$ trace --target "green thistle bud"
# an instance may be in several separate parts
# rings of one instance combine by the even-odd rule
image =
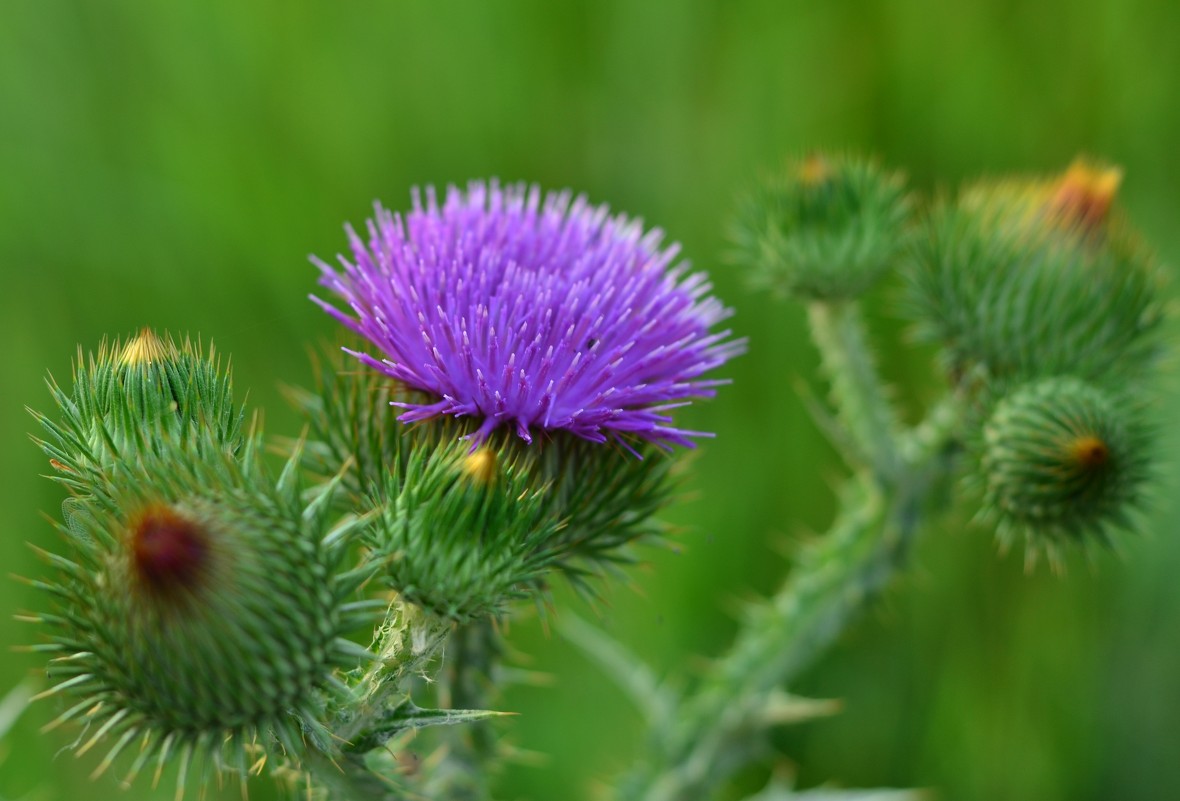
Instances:
[[[206,355],[188,339],[178,346],[169,336],[162,339],[146,328],[140,334],[124,343],[104,344],[86,360],[80,352],[74,367],[74,385],[68,393],[50,379],[50,390],[62,416],[59,422],[34,413],[50,433],[50,441],[38,441],[65,484],[84,484],[91,473],[100,474],[116,461],[126,460],[140,453],[175,447],[222,450],[241,446],[243,412],[233,406],[231,374],[222,369],[212,347]]]
[[[228,376],[207,374],[208,362],[172,349],[152,350],[142,338],[125,361],[104,354],[82,373],[83,386],[70,395],[56,391],[66,423],[48,425],[56,440],[46,450],[76,457],[72,470],[86,475],[72,483],[59,528],[69,546],[63,555],[44,554],[58,575],[38,584],[54,598],[54,609],[35,618],[45,624],[49,640],[37,648],[52,655],[48,673],[58,683],[46,693],[74,699],[56,722],[81,721],[88,727],[74,744],[79,755],[106,741],[108,751],[95,773],[103,773],[129,744],[139,747],[128,781],[151,759],[161,766],[172,754],[181,756],[181,783],[195,757],[214,768],[229,767],[242,772],[273,744],[290,760],[297,761],[307,741],[325,749],[332,746],[321,722],[335,689],[334,670],[354,667],[367,653],[342,635],[368,621],[371,604],[347,600],[368,573],[337,569],[360,522],[350,515],[328,526],[336,483],[329,484],[306,503],[297,479],[299,458],[293,458],[275,480],[260,462],[261,435],[256,431],[223,443],[217,435],[231,434],[237,416],[219,415],[210,435],[208,412],[228,410]],[[111,453],[123,456],[96,469],[90,462],[99,458],[85,437],[98,426]],[[207,386],[225,390],[204,406]],[[222,447],[190,448],[197,440]]]
[[[1154,258],[1111,207],[1119,173],[1075,166],[1058,180],[1024,182],[1010,181],[976,186],[965,191],[957,205],[942,205],[930,215],[927,237],[922,237],[909,273],[910,312],[922,337],[942,345],[951,376],[983,375],[1008,382],[1066,373],[1091,381],[1138,379],[1156,362],[1160,348],[1158,335],[1164,315],[1162,276]]]
[[[1044,546],[1054,558],[1057,544],[1092,537],[1106,542],[1110,529],[1125,526],[1141,497],[1148,472],[1149,455],[1144,430],[1132,408],[1100,390],[1076,378],[1052,378],[1021,385],[997,402],[983,427],[978,447],[980,479],[984,487],[985,513],[997,520],[1001,539],[1006,545],[1017,532],[1029,536],[1033,554]]]
[[[885,171],[871,161],[815,155],[788,165],[785,171],[764,182],[762,188],[743,202],[734,236],[740,260],[750,265],[755,283],[808,299],[835,300],[856,296],[872,286],[895,262],[907,242],[906,229],[911,207],[901,175]]]
[[[56,598],[57,608],[39,618],[49,629],[50,676],[59,682],[48,694],[78,698],[58,720],[81,719],[94,734],[81,736],[74,747],[82,754],[101,741],[114,742],[96,772],[103,772],[129,743],[143,741],[129,781],[149,759],[180,753],[186,766],[195,756],[245,772],[253,744],[279,743],[289,759],[298,759],[305,736],[325,738],[320,723],[334,668],[355,668],[361,649],[341,636],[362,622],[364,605],[347,603],[360,578],[335,574],[353,520],[327,531],[323,519],[324,496],[309,508],[302,505],[290,470],[277,484],[268,484],[256,466],[228,462],[187,471],[169,463],[151,465],[165,480],[118,471],[121,486],[110,503],[67,504],[67,518],[61,529],[71,546],[69,555],[46,557],[59,571],[57,579],[43,584]]]
[[[508,602],[531,595],[554,560],[550,547],[560,522],[549,513],[543,494],[531,488],[528,474],[508,454],[507,447],[497,453],[494,445],[484,445],[472,453],[468,442],[456,440],[448,444],[429,444],[413,449],[403,468],[389,471],[384,498],[379,503],[379,521],[369,528],[370,546],[392,588],[408,600],[438,616],[462,622],[500,613]]]

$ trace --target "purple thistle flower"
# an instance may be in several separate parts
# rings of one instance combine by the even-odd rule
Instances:
[[[472,182],[465,191],[451,186],[441,206],[432,187],[413,192],[413,209],[403,217],[376,206],[375,219],[368,221],[368,243],[348,227],[353,262],[342,256],[338,270],[313,257],[322,272],[321,282],[347,302],[351,315],[312,295],[329,314],[370,341],[382,357],[348,350],[365,364],[440,400],[397,404],[407,409],[398,419],[406,423],[442,415],[481,417],[483,423],[473,436],[477,444],[499,425],[510,425],[528,443],[537,431],[565,430],[594,442],[635,437],[667,447],[672,443],[692,447],[691,437],[707,434],[675,428],[667,411],[712,393],[723,381],[698,378],[744,349],[744,340],[728,340],[731,332],[710,333],[708,328],[731,313],[708,293],[711,287],[703,273],[687,274],[687,262],[674,263],[679,245],[661,247],[662,231],[643,232],[641,223],[565,192],[542,194],[538,187]]]

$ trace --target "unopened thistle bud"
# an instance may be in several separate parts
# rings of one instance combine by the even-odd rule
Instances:
[[[1122,219],[1112,215],[1111,204],[1120,173],[1075,165],[1062,177],[1051,180],[1009,181],[977,185],[964,191],[957,204],[945,204],[931,213],[926,236],[920,238],[908,272],[910,311],[923,337],[942,345],[951,376],[980,374],[1009,383],[1047,375],[1068,374],[1093,381],[1140,379],[1156,361],[1159,353],[1158,334],[1164,315],[1161,273],[1156,261]]]
[[[42,444],[53,458],[74,458],[63,482],[71,492],[59,528],[68,546],[61,555],[45,555],[58,576],[40,583],[54,598],[55,608],[37,618],[46,625],[53,688],[46,693],[72,699],[57,721],[77,720],[88,727],[74,746],[80,754],[104,742],[107,753],[96,772],[104,772],[129,745],[139,746],[131,776],[152,759],[163,765],[170,755],[182,756],[182,778],[193,758],[204,757],[206,766],[245,769],[260,756],[252,750],[277,744],[285,759],[298,760],[305,741],[325,736],[320,721],[335,667],[354,668],[363,650],[342,638],[364,620],[364,606],[347,599],[367,573],[337,570],[358,522],[349,515],[330,528],[327,523],[334,483],[305,503],[298,480],[298,459],[293,457],[278,480],[271,478],[259,458],[261,434],[235,435],[237,416],[229,404],[228,378],[206,359],[145,334],[123,347],[106,349],[79,372],[79,385],[69,394],[54,388],[65,422],[44,421],[54,440]],[[98,431],[105,451],[85,438]]]
[[[207,353],[186,339],[181,345],[146,328],[124,343],[105,344],[87,359],[80,354],[74,366],[74,387],[67,392],[51,380],[50,388],[62,417],[59,422],[37,415],[51,434],[50,441],[40,443],[50,456],[55,467],[69,479],[83,482],[88,471],[104,472],[115,461],[137,458],[135,454],[169,448],[232,450],[240,446],[243,413],[233,405],[230,373],[222,369],[212,349]]]
[[[543,575],[558,559],[553,544],[561,521],[551,514],[542,491],[532,488],[528,472],[510,458],[511,447],[498,435],[473,452],[465,441],[415,446],[401,469],[391,470],[379,505],[379,520],[367,529],[373,558],[391,588],[401,596],[441,618],[462,622],[501,613],[510,601],[525,598],[537,590]]]
[[[985,497],[985,512],[995,519],[1004,542],[1019,532],[1028,535],[1033,550],[1092,537],[1105,540],[1110,530],[1124,525],[1141,497],[1150,459],[1142,425],[1129,405],[1076,378],[1050,378],[1020,386],[998,401],[983,427],[979,445],[979,469]]]
[[[69,552],[48,558],[60,575],[44,585],[56,598],[56,609],[40,617],[49,631],[51,694],[72,699],[58,721],[78,720],[89,728],[75,745],[80,754],[105,741],[107,753],[95,773],[102,773],[130,743],[142,746],[128,780],[148,761],[180,755],[183,771],[198,756],[210,767],[227,766],[243,772],[257,757],[250,748],[277,745],[286,759],[298,761],[306,738],[324,737],[321,720],[333,669],[355,667],[361,650],[342,636],[365,620],[347,598],[360,578],[336,572],[352,521],[346,521],[329,532],[323,520],[324,495],[310,507],[302,505],[291,469],[276,483],[269,483],[251,456],[244,465],[226,456],[221,463],[185,467],[148,462],[151,475],[118,470],[119,487],[105,502],[69,503],[62,528]]]
[[[872,286],[883,273],[893,265],[905,245],[910,206],[901,175],[885,171],[871,161],[814,155],[789,165],[743,202],[734,236],[740,259],[751,267],[755,283],[808,299],[835,300],[856,296]]]

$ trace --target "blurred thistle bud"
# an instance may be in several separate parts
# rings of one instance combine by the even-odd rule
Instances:
[[[958,198],[960,207],[987,220],[991,228],[1006,229],[1006,235],[1014,238],[1039,240],[1062,236],[1094,246],[1102,244],[1109,230],[1114,229],[1116,236],[1126,236],[1127,223],[1115,202],[1124,175],[1121,168],[1078,157],[1062,174],[1043,178],[1016,178],[978,183],[965,189]]]
[[[788,164],[785,170],[768,179],[740,205],[733,238],[737,247],[737,259],[750,266],[755,283],[810,300],[838,300],[857,296],[872,286],[896,261],[906,245],[911,205],[902,175],[884,170],[873,161],[817,154]]]
[[[994,519],[1005,546],[1021,532],[1029,539],[1031,557],[1044,548],[1053,559],[1059,544],[1093,538],[1106,543],[1110,529],[1125,526],[1141,498],[1149,472],[1149,446],[1142,422],[1130,405],[1075,377],[1047,378],[1018,386],[996,402],[983,427],[978,445],[979,478],[984,488],[984,514]]]
[[[142,453],[177,447],[194,449],[235,450],[241,443],[243,412],[233,405],[230,371],[222,369],[213,348],[206,353],[187,339],[179,346],[167,335],[163,339],[147,328],[125,342],[105,343],[86,359],[80,352],[75,363],[73,387],[68,392],[51,379],[48,384],[61,416],[58,421],[33,412],[50,434],[49,441],[38,441],[65,483],[87,481],[86,474],[107,471],[113,463]]]
[[[79,754],[106,740],[111,747],[95,773],[103,772],[129,743],[143,741],[128,782],[149,759],[181,755],[184,771],[193,757],[204,757],[209,767],[229,766],[243,773],[256,758],[249,749],[275,741],[296,761],[307,737],[323,736],[317,729],[334,668],[354,668],[363,650],[342,636],[368,620],[364,605],[347,602],[364,573],[335,573],[356,521],[348,518],[329,531],[324,521],[325,493],[309,507],[302,504],[292,465],[277,483],[266,480],[251,451],[241,463],[226,455],[217,463],[183,466],[146,460],[144,473],[116,470],[117,489],[105,503],[67,503],[63,525],[70,552],[46,557],[60,571],[57,579],[42,584],[56,599],[55,610],[39,617],[49,632],[50,676],[60,682],[47,693],[77,699],[56,721],[80,720],[94,733],[75,744]]]
[[[1069,374],[1095,382],[1140,379],[1157,362],[1160,351],[1159,333],[1165,314],[1162,274],[1155,259],[1112,206],[1121,173],[1111,168],[1094,168],[1077,163],[1057,179],[984,183],[966,189],[955,204],[943,203],[930,213],[925,236],[920,237],[907,274],[909,311],[923,338],[941,345],[952,377],[980,375],[1007,383],[1049,375]]]
[[[1098,231],[1107,223],[1116,194],[1123,177],[1123,171],[1117,167],[1093,164],[1083,159],[1077,159],[1051,189],[1052,194],[1048,204],[1049,214],[1062,222],[1067,226],[1091,233]]]

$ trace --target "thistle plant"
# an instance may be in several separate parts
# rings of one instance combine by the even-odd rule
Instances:
[[[21,615],[39,624],[57,725],[73,728],[75,753],[99,752],[95,776],[119,765],[126,782],[178,763],[177,796],[232,774],[268,773],[295,793],[340,801],[408,798],[489,799],[495,767],[506,755],[488,721],[500,713],[504,622],[529,603],[548,609],[555,580],[590,594],[635,557],[637,544],[665,539],[657,513],[673,497],[680,454],[711,434],[680,426],[675,409],[716,393],[720,369],[745,343],[719,327],[730,313],[657,230],[568,194],[479,182],[417,193],[404,215],[378,207],[363,236],[348,228],[349,255],[315,263],[328,298],[311,298],[346,329],[318,363],[316,384],[288,393],[308,424],[302,437],[267,439],[213,351],[147,331],[78,359],[70,387],[49,381],[54,410],[37,413],[40,445],[66,495],[57,527],[63,540],[31,583],[45,591],[44,611]],[[667,801],[714,798],[744,766],[771,757],[769,730],[832,711],[832,705],[792,696],[788,686],[903,567],[913,539],[955,506],[972,507],[1006,548],[1022,540],[1031,566],[1044,554],[1054,566],[1134,529],[1154,472],[1150,400],[1159,368],[1165,307],[1158,266],[1115,204],[1119,172],[1079,162],[1059,178],[979,184],[952,198],[922,201],[897,173],[860,158],[822,155],[794,162],[747,197],[738,211],[733,242],[754,283],[805,303],[831,393],[812,410],[850,466],[833,529],[804,549],[777,594],[749,606],[732,647],[700,675],[660,677],[588,622],[558,614],[560,630],[616,676],[643,713],[649,748],[612,787],[615,798]],[[904,425],[877,373],[858,299],[877,284],[893,280],[916,335],[936,345],[947,391],[918,424]],[[751,800],[912,797],[902,790],[869,795],[798,792],[778,778]],[[414,771],[400,763],[411,740],[429,754]]]

